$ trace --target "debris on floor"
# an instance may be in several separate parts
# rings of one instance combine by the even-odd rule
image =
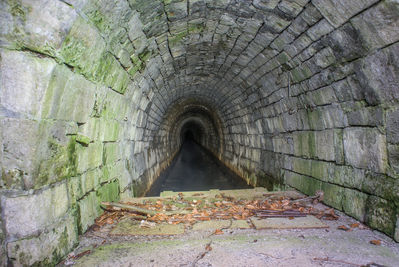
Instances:
[[[399,261],[399,245],[388,237],[365,226],[361,223],[340,212],[319,203],[323,196],[322,192],[317,192],[316,196],[307,197],[295,191],[269,192],[262,188],[238,190],[215,190],[196,192],[163,192],[160,197],[131,198],[122,200],[118,203],[103,203],[104,212],[81,238],[79,245],[59,266],[139,266],[321,266],[396,266]]]
[[[124,227],[119,227],[110,234],[122,234],[119,229],[126,229],[126,218],[137,222],[130,224],[132,228],[124,233],[142,235],[154,234],[181,233],[172,227],[165,233],[159,227],[158,231],[151,230],[157,224],[167,224],[172,225],[183,224],[187,228],[197,229],[226,222],[237,228],[249,228],[253,226],[256,229],[282,228],[286,229],[305,228],[324,228],[328,227],[318,219],[332,220],[337,219],[333,209],[319,210],[314,208],[314,204],[323,199],[323,192],[317,192],[316,196],[310,197],[305,197],[294,191],[279,192],[271,193],[262,188],[255,189],[233,190],[220,191],[216,190],[202,192],[168,193],[168,196],[130,199],[116,203],[103,202],[102,206],[106,213],[97,219],[95,229],[99,229],[103,224],[112,224],[116,221],[124,221]],[[209,225],[195,226],[198,222],[210,221]],[[147,228],[147,231],[140,228]]]

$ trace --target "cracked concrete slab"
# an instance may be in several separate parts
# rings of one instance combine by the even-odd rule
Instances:
[[[328,225],[327,225],[315,217],[310,215],[304,217],[298,217],[290,219],[291,218],[269,218],[263,219],[254,217],[250,219],[256,229],[298,229],[321,228],[328,228]]]
[[[129,219],[125,219],[117,224],[114,229],[110,233],[110,235],[120,236],[129,235],[141,235],[145,236],[160,235],[172,235],[183,234],[185,230],[183,225],[172,225],[164,223],[162,224],[157,224],[153,227],[140,227],[140,222]]]

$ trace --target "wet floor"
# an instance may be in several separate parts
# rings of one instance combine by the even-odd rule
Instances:
[[[170,166],[158,179],[146,195],[147,196],[159,196],[162,191],[201,191],[213,189],[229,190],[230,189],[241,189],[252,188],[251,186],[247,185],[245,181],[222,164],[218,159],[192,140],[188,139],[183,144],[180,151]]]

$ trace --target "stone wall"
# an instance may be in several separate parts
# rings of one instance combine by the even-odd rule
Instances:
[[[399,3],[394,0],[335,1],[331,0],[120,0],[5,0],[0,2],[0,135],[2,262],[30,265],[35,264],[48,265],[59,260],[76,244],[78,234],[84,232],[101,212],[99,205],[100,200],[116,200],[122,196],[143,195],[162,170],[167,167],[179,149],[183,129],[200,129],[199,142],[250,183],[273,189],[289,186],[311,195],[317,190],[325,191],[325,203],[338,209],[399,240]],[[45,244],[39,251],[37,244]]]

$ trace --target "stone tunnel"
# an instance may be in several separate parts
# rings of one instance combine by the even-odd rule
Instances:
[[[1,263],[16,265],[50,265],[57,262],[71,251],[78,239],[101,213],[99,202],[117,200],[124,196],[143,196],[163,170],[169,165],[178,151],[186,132],[193,132],[193,138],[252,186],[263,186],[273,181],[272,191],[290,187],[310,196],[320,189],[324,192],[324,203],[343,212],[399,241],[399,1],[392,0],[119,0],[0,0],[0,127]]]

